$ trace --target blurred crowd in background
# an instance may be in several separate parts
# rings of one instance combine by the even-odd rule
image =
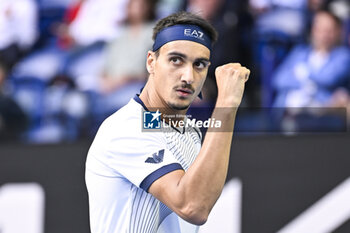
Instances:
[[[211,64],[203,91],[203,100],[197,99],[193,105],[200,108],[214,106],[217,92],[214,73],[215,67],[230,62],[238,62],[250,68],[252,73],[247,86],[237,127],[246,132],[292,132],[301,129],[321,131],[346,130],[346,117],[350,115],[350,2],[346,0],[138,0],[0,0],[0,141],[15,140],[31,143],[51,143],[72,141],[93,137],[102,121],[129,101],[143,86],[147,79],[147,73],[145,65],[147,52],[152,46],[152,28],[156,20],[181,10],[197,13],[212,23],[219,33],[219,38],[211,53]]]

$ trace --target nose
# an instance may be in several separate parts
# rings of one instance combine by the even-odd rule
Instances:
[[[189,67],[184,68],[184,70],[181,77],[181,81],[187,82],[185,83],[187,84],[192,84],[194,81],[194,70],[192,66],[187,66]]]

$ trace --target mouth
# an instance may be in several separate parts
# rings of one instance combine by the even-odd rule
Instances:
[[[186,97],[191,96],[194,92],[194,91],[188,88],[178,88],[177,87],[176,92],[180,97]]]

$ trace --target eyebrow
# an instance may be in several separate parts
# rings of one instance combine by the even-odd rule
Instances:
[[[187,56],[185,54],[177,52],[171,52],[166,55],[171,56],[177,56],[181,57],[185,59],[187,59]]]
[[[188,58],[187,55],[183,54],[184,53],[175,52],[171,52],[166,55],[171,56],[178,56],[184,58],[182,59],[186,59]],[[198,62],[198,61],[210,63],[210,60],[208,58],[204,57],[199,57],[201,58],[197,58],[193,61]]]

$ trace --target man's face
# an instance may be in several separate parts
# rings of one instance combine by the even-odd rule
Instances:
[[[340,38],[340,31],[339,26],[338,26],[333,18],[327,14],[321,12],[316,15],[314,21],[313,20],[312,35],[312,42],[315,48],[320,49],[322,49],[328,51],[333,48]]]
[[[154,86],[157,96],[164,106],[177,110],[183,110],[187,109],[200,92],[206,78],[209,64],[210,51],[207,47],[195,42],[183,40],[169,42],[160,48],[158,57],[157,58],[153,52],[148,53],[148,61],[147,65],[152,68],[147,70],[151,73],[150,78]]]

